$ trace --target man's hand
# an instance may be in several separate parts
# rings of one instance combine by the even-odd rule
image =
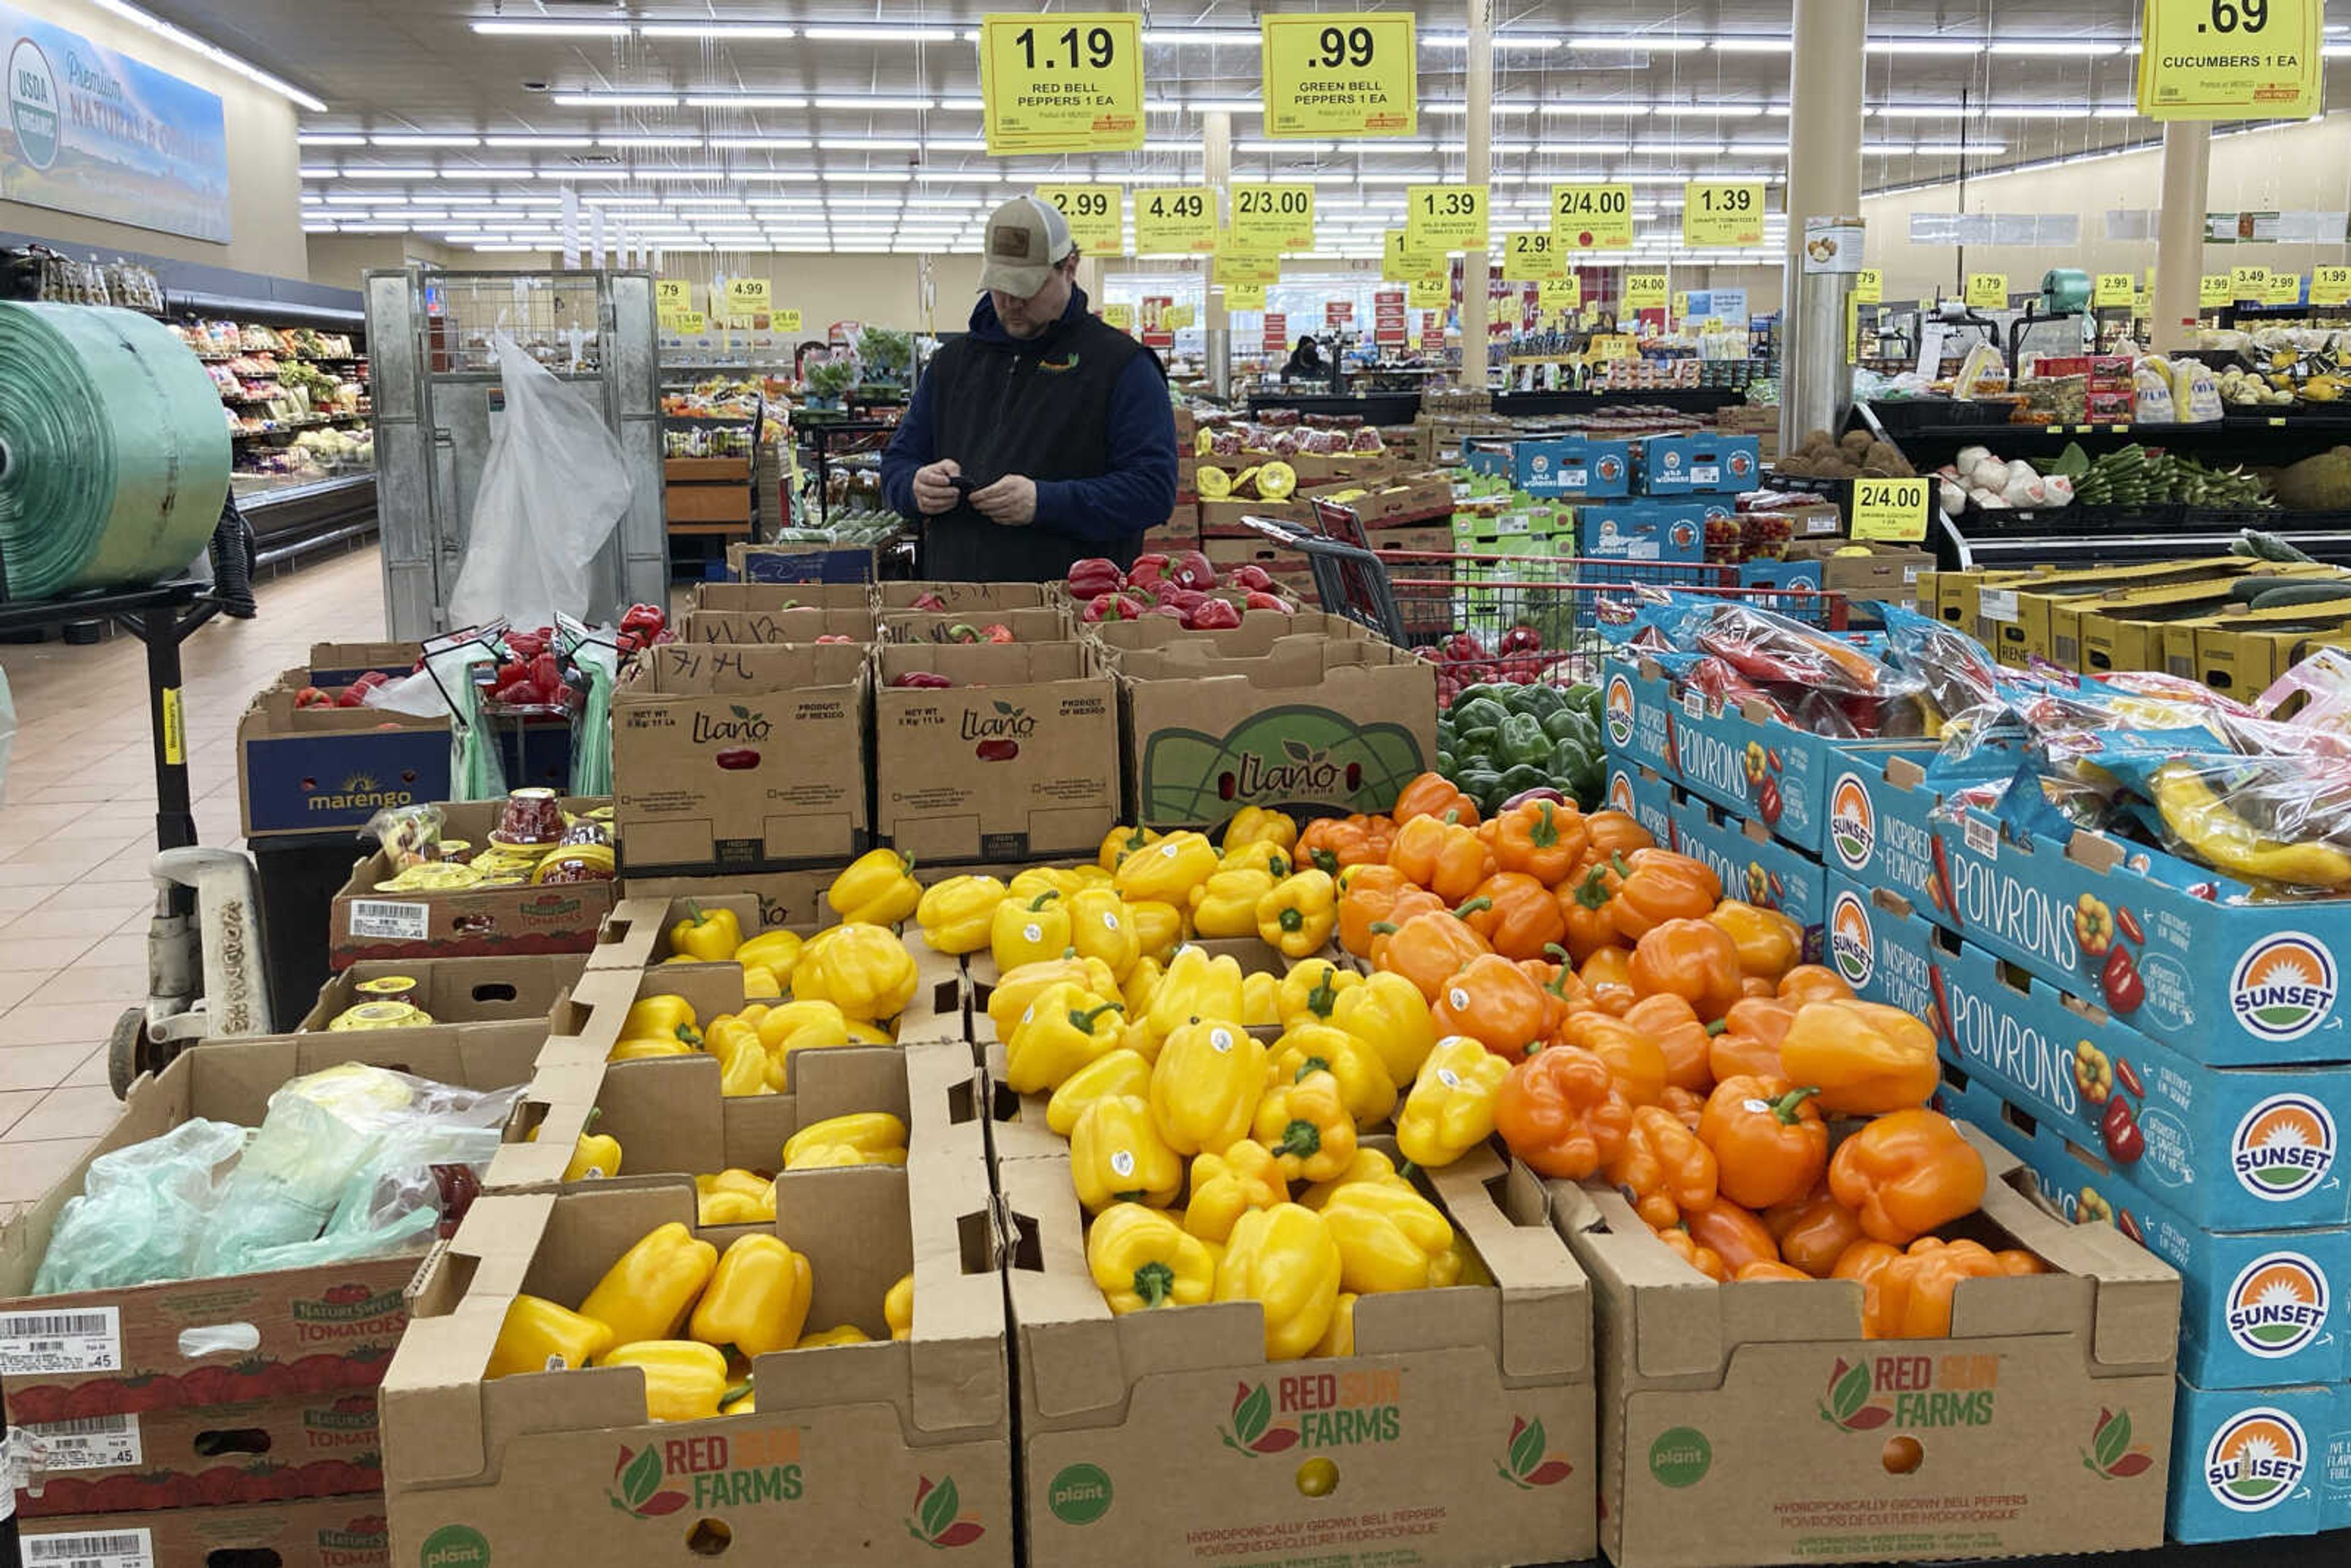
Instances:
[[[1036,520],[1037,489],[1033,479],[1019,475],[1008,475],[989,485],[973,492],[969,498],[974,507],[996,523],[1005,526],[1029,526]]]
[[[948,480],[961,472],[957,462],[952,458],[939,460],[917,469],[912,478],[912,493],[918,509],[926,515],[940,515],[954,509],[961,497]]]

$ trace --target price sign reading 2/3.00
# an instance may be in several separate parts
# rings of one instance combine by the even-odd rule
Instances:
[[[983,18],[979,50],[987,152],[994,156],[1140,150],[1144,143],[1143,75],[1140,16],[1130,14],[1063,13],[1048,15],[991,15]]]
[[[1236,248],[1266,253],[1310,252],[1314,245],[1314,189],[1310,183],[1237,184],[1230,188],[1231,211],[1229,233]]]
[[[1261,91],[1264,133],[1272,138],[1354,138],[1410,136],[1416,131],[1416,45],[1414,16],[1409,10],[1378,13],[1304,13],[1264,16],[1261,20]]]
[[[1122,255],[1123,247],[1122,206],[1123,193],[1120,186],[1102,184],[1042,185],[1036,188],[1036,195],[1060,211],[1069,225],[1072,237],[1085,254],[1095,256]]]
[[[1210,255],[1217,249],[1218,223],[1214,194],[1207,186],[1140,189],[1133,195],[1136,249],[1139,255],[1171,254]]]
[[[1488,188],[1484,185],[1416,184],[1407,187],[1406,249],[1416,253],[1484,252],[1489,244]]]
[[[1712,246],[1750,246],[1762,244],[1766,187],[1761,183],[1734,183],[1691,181],[1686,184],[1683,215],[1683,238],[1685,245]]]
[[[1561,183],[1552,185],[1552,228],[1556,247],[1562,251],[1629,248],[1633,242],[1632,187],[1628,184],[1593,184]]]

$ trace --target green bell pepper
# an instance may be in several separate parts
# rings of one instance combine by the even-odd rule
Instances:
[[[1479,806],[1481,816],[1491,814],[1491,806],[1506,797],[1499,789],[1502,775],[1489,768],[1464,767],[1452,781]]]
[[[1486,701],[1499,703],[1509,693],[1510,687],[1492,683],[1478,683],[1466,687],[1456,696],[1448,710],[1457,720],[1460,718],[1462,709],[1476,702]]]
[[[1514,714],[1506,718],[1500,727],[1493,754],[1496,760],[1506,768],[1520,765],[1540,765],[1552,753],[1553,743],[1544,732],[1540,721],[1529,715]]]
[[[1579,710],[1570,707],[1562,707],[1544,717],[1541,722],[1545,734],[1554,741],[1568,738],[1576,734],[1584,722]],[[1442,732],[1440,728],[1440,743],[1442,738]]]
[[[1500,702],[1491,698],[1480,698],[1457,706],[1452,715],[1458,731],[1467,732],[1488,727],[1499,727],[1510,715],[1510,710]]]
[[[1479,753],[1492,754],[1498,742],[1500,730],[1495,725],[1473,727],[1457,728],[1453,748],[1458,757]]]
[[[1546,684],[1537,683],[1520,686],[1518,699],[1510,705],[1515,712],[1530,715],[1540,721],[1547,721],[1552,715],[1567,710],[1567,700],[1559,688]]]
[[[1548,753],[1543,765],[1564,789],[1569,786],[1565,781],[1586,776],[1596,777],[1601,767],[1601,753],[1573,739],[1564,739],[1556,743]]]
[[[1500,775],[1497,789],[1496,804],[1526,789],[1547,787],[1559,788],[1558,782],[1538,765],[1521,764],[1508,768]],[[1489,810],[1481,802],[1481,812]]]
[[[1458,765],[1457,759],[1451,752],[1440,748],[1436,755],[1435,768],[1441,775],[1449,779],[1453,777]]]

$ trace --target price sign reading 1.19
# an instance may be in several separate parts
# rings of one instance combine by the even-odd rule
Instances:
[[[1143,71],[1139,15],[1064,13],[1047,15],[993,15],[983,17],[979,49],[987,149],[990,155],[1133,151],[1144,146]]]
[[[1230,192],[1231,204],[1230,236],[1238,248],[1271,254],[1312,251],[1314,241],[1314,190],[1310,183],[1232,185]]]
[[[1552,230],[1558,250],[1628,249],[1633,242],[1632,186],[1628,184],[1556,183],[1552,187]]]
[[[2229,120],[2307,118],[2320,108],[2323,0],[2146,0],[2137,84],[2138,111],[2157,120]]]
[[[1376,13],[1301,13],[1261,17],[1261,89],[1264,133],[1272,138],[1408,137],[1416,131],[1416,40],[1411,11]]]
[[[1214,193],[1205,186],[1140,189],[1134,195],[1136,251],[1141,255],[1169,254],[1213,254],[1217,247],[1218,225]]]
[[[1469,251],[1484,252],[1489,245],[1488,189],[1485,185],[1417,184],[1407,186],[1406,249],[1423,254]]]
[[[1692,181],[1686,183],[1682,236],[1686,246],[1761,246],[1764,236],[1765,186],[1761,182],[1739,183]]]
[[[1072,237],[1085,254],[1095,256],[1122,255],[1123,245],[1122,206],[1123,193],[1120,186],[1102,184],[1040,185],[1035,195],[1060,210],[1069,225]]]
[[[1506,281],[1554,279],[1566,275],[1565,256],[1560,252],[1550,231],[1510,232],[1504,235],[1502,276]]]

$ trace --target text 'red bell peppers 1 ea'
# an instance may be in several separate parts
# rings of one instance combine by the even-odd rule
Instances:
[[[1934,1110],[1912,1108],[1876,1117],[1844,1139],[1829,1161],[1829,1186],[1837,1200],[1855,1211],[1867,1237],[1903,1247],[1929,1231],[1974,1211],[1980,1205],[1988,1177],[1983,1159],[1949,1118]]]
[[[1941,1082],[1934,1036],[1927,1025],[1898,1008],[1860,1001],[1810,1002],[1799,1009],[1779,1046],[1783,1072],[1792,1083],[1817,1088],[1821,1110],[1832,1115],[1876,1115],[1926,1105]]]

